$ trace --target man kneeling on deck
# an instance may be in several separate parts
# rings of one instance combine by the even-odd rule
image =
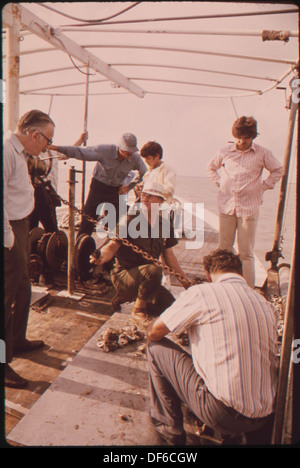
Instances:
[[[141,253],[136,251],[131,247],[121,242],[120,237],[126,238],[131,244],[157,259],[162,255],[167,266],[171,267],[175,272],[181,274],[183,287],[188,287],[189,281],[182,270],[172,249],[178,242],[175,236],[170,217],[166,215],[166,211],[161,211],[160,206],[166,198],[166,191],[163,185],[148,181],[144,185],[141,197],[141,203],[133,206],[131,211],[121,219],[117,227],[117,233],[119,237],[112,237],[108,244],[101,248],[100,257],[90,260],[96,264],[104,264],[115,258],[115,263],[111,273],[111,279],[117,293],[113,301],[113,306],[117,311],[121,303],[135,301],[135,305],[132,314],[132,320],[143,325],[148,325],[155,315],[157,316],[174,302],[174,297],[168,290],[161,285],[163,268],[155,264],[153,260],[145,258]]]
[[[270,443],[270,429],[272,421],[277,382],[278,361],[277,356],[277,313],[275,307],[249,286],[241,275],[242,265],[239,257],[226,250],[218,250],[203,258],[209,282],[191,287],[156,320],[147,327],[148,346],[147,352],[150,374],[150,414],[157,431],[168,445],[184,445],[186,441],[181,403],[184,402],[200,421],[222,435],[245,434],[247,443]],[[191,348],[191,355],[165,337],[170,332],[180,335],[184,330],[188,331]]]

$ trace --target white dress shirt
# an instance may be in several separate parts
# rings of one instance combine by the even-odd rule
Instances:
[[[215,156],[210,162],[207,167],[208,177],[219,187],[218,198],[218,206],[220,213],[231,215],[235,215],[239,217],[249,216],[257,212],[263,200],[263,194],[265,190],[274,188],[275,184],[279,181],[283,173],[283,167],[273,155],[271,151],[259,145],[252,143],[251,147],[246,151],[241,151],[236,148],[236,144],[232,143],[217,152]],[[263,182],[262,177],[264,168],[271,173]]]
[[[8,248],[12,247],[14,243],[14,235],[9,221],[24,219],[34,210],[34,191],[28,171],[27,162],[28,157],[21,142],[13,132],[9,131],[5,134],[4,141],[4,245]]]
[[[159,166],[153,169],[148,170],[143,177],[143,182],[150,181],[161,184],[165,187],[166,191],[167,198],[167,202],[170,202],[172,199],[174,194],[176,182],[176,173],[174,169],[170,166],[162,162]]]
[[[258,418],[265,417],[273,411],[277,382],[278,357],[277,328],[278,313],[275,307],[264,299],[261,295],[248,286],[245,280],[239,275],[232,273],[221,274],[216,282],[193,286],[183,293],[160,317],[170,331],[176,334],[188,331],[191,348],[191,353],[196,371],[203,379],[210,392],[227,406],[250,418]]]

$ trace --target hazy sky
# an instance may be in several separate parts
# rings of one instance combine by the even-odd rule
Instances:
[[[90,93],[111,92],[115,95],[89,96],[88,112],[89,145],[104,143],[117,143],[121,134],[125,132],[135,132],[140,147],[149,140],[156,140],[164,147],[164,160],[173,166],[179,175],[205,176],[205,166],[219,148],[231,138],[231,128],[236,115],[229,96],[244,95],[250,92],[193,85],[175,84],[144,80],[148,78],[164,79],[229,86],[238,86],[248,89],[265,90],[275,82],[263,80],[241,78],[204,72],[162,68],[114,66],[119,72],[131,78],[141,78],[136,83],[146,91],[180,93],[194,95],[213,95],[217,97],[184,97],[147,94],[142,99],[130,94],[122,94],[109,83],[92,84],[92,80],[101,79],[99,74],[90,76]],[[281,41],[263,42],[261,37],[222,36],[206,35],[143,34],[114,32],[62,32],[80,44],[103,44],[168,47],[185,49],[218,51],[243,55],[296,60],[298,52],[297,39],[292,37],[287,44]],[[89,50],[107,63],[126,63],[163,64],[211,69],[275,78],[281,78],[291,65],[269,63],[265,61],[242,60],[191,53],[122,48],[90,48]],[[263,95],[233,98],[237,115],[253,115],[258,121],[259,136],[256,141],[272,150],[282,162],[286,141],[288,112],[285,108],[285,91],[275,89]],[[102,28],[135,30],[232,31],[261,31],[265,29],[273,29],[297,31],[298,19],[296,14],[226,18],[111,25]],[[143,2],[114,20],[186,16],[296,8],[291,4],[262,4],[202,2]],[[56,124],[55,144],[72,144],[83,130],[84,96],[55,97],[52,104],[51,115]],[[81,85],[56,89],[52,92],[69,93],[84,93],[86,76],[74,68],[68,71],[21,79],[20,89],[26,90],[66,83],[82,82]],[[87,19],[103,18],[118,12],[133,3],[126,2],[73,2],[47,4],[70,15]],[[70,58],[61,52],[47,52],[21,56],[21,75],[48,68],[72,66]],[[22,4],[54,27],[79,23],[34,4]],[[51,96],[35,96],[29,95],[20,97],[20,116],[33,107],[48,112]],[[33,48],[48,47],[48,43],[29,35],[24,34],[21,44],[22,51]],[[279,86],[288,86],[291,75]]]

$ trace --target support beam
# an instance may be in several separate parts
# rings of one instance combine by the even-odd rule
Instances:
[[[86,65],[89,63],[90,68],[98,72],[106,78],[139,97],[144,97],[144,91],[138,86],[112,67],[101,60],[96,55],[92,54],[62,33],[39,18],[21,5],[9,4],[2,9],[3,17],[3,24],[10,27],[14,21],[13,10],[17,8],[18,12],[20,25],[21,25],[42,39],[49,43],[56,49],[60,50],[77,59],[81,62]]]

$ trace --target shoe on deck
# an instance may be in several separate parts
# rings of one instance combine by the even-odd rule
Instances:
[[[14,356],[19,355],[29,352],[35,351],[45,346],[45,343],[41,340],[32,340],[34,341],[25,340],[25,342],[19,345],[15,345],[13,349]]]
[[[6,387],[15,388],[21,389],[26,387],[28,384],[27,380],[23,378],[14,371],[9,365],[10,364],[6,364],[5,367],[5,385]]]

